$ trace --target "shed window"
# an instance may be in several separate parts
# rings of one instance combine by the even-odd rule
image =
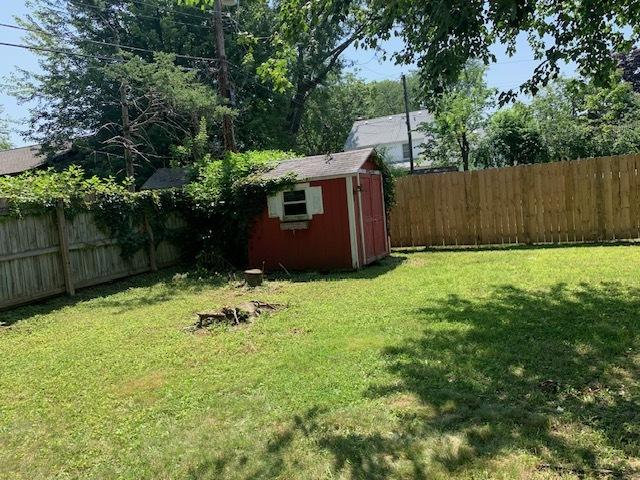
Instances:
[[[296,190],[283,192],[283,199],[284,215],[285,219],[295,219],[306,218],[308,215],[307,207],[306,190],[302,189],[300,190]]]
[[[402,145],[403,157],[405,160],[409,160],[410,158],[410,148],[408,143],[406,143]]]

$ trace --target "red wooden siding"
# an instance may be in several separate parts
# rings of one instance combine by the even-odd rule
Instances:
[[[386,238],[385,223],[384,215],[385,215],[382,185],[382,178],[380,174],[359,174],[360,179],[362,203],[362,224],[364,228],[365,258],[364,264],[367,264],[388,253],[388,243]]]
[[[264,268],[268,270],[281,270],[281,263],[287,270],[309,270],[351,269],[352,265],[347,204],[346,182],[344,178],[308,182],[312,186],[322,186],[324,213],[313,217],[309,222],[309,228],[302,230],[281,230],[279,218],[269,218],[266,208],[256,221],[249,243],[249,256],[250,266],[254,268],[262,268],[264,261]]]

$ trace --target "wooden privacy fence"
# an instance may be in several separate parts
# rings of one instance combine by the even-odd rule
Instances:
[[[0,309],[33,302],[48,297],[64,293],[74,294],[76,289],[107,282],[174,264],[180,259],[181,251],[169,242],[161,242],[156,246],[150,241],[147,249],[142,249],[125,261],[122,257],[120,248],[115,240],[98,228],[91,213],[79,213],[71,220],[67,219],[61,204],[50,212],[39,215],[0,219]],[[166,228],[177,229],[185,225],[176,214],[169,214],[166,220]],[[149,223],[141,226],[153,238]]]
[[[640,238],[640,155],[628,155],[475,171],[409,176],[399,179],[396,188],[397,203],[390,216],[390,234],[393,247],[416,246],[437,246],[579,242],[603,241]]]

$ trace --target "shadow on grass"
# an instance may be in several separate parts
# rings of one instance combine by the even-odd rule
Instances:
[[[390,255],[358,270],[352,271],[322,272],[292,272],[289,276],[285,271],[273,272],[268,274],[269,279],[297,282],[328,281],[338,281],[348,279],[358,280],[359,279],[373,279],[390,272],[406,261],[406,258],[396,255]]]
[[[9,326],[36,315],[44,315],[63,308],[92,300],[96,307],[116,308],[118,313],[140,307],[148,306],[174,299],[177,295],[202,291],[203,289],[221,286],[227,283],[229,279],[221,275],[208,276],[202,281],[198,280],[192,271],[192,265],[183,265],[162,270],[155,273],[146,273],[79,290],[75,296],[71,297],[63,295],[43,300],[34,304],[23,306],[0,312],[0,325]],[[405,259],[398,256],[390,256],[360,270],[348,272],[336,272],[323,274],[318,272],[296,273],[286,276],[284,272],[267,275],[270,280],[283,280],[295,282],[330,281],[349,279],[373,279],[392,270],[402,263]],[[133,288],[152,288],[148,295],[138,295],[126,299],[115,295]],[[186,278],[177,282],[172,280],[175,273],[190,272]]]
[[[430,324],[421,337],[385,351],[389,361],[388,366],[398,379],[397,384],[372,387],[370,394],[375,397],[408,393],[429,410],[427,416],[415,412],[402,416],[403,430],[413,435],[425,428],[440,435],[455,434],[463,443],[462,455],[434,458],[451,471],[461,469],[472,459],[493,457],[506,450],[522,449],[542,456],[549,464],[569,466],[579,472],[609,469],[622,475],[628,459],[640,457],[640,399],[638,395],[638,365],[635,357],[640,333],[640,291],[612,283],[596,286],[582,285],[572,292],[561,283],[548,290],[531,292],[509,286],[496,289],[490,297],[482,301],[470,301],[454,295],[434,307],[415,312]],[[612,465],[606,461],[611,448],[617,452]]]
[[[317,407],[293,418],[289,426],[270,442],[258,456],[263,467],[246,478],[264,478],[297,469],[286,461],[295,456],[296,440],[302,439],[331,458],[333,474],[341,478],[430,478],[435,473],[445,477],[475,469],[497,469],[509,455],[526,452],[559,473],[591,478],[635,478],[640,452],[640,396],[638,350],[640,335],[640,291],[612,283],[595,286],[585,285],[570,290],[560,283],[547,290],[527,291],[510,286],[499,287],[483,300],[470,300],[453,295],[432,307],[419,309],[414,313],[425,322],[422,334],[383,352],[394,381],[389,384],[371,386],[366,396],[384,400],[395,412],[395,431],[346,432],[330,422]],[[192,478],[204,478],[205,471],[192,471]],[[531,463],[518,465],[523,471],[537,467]]]
[[[174,275],[190,271],[190,266],[177,266],[151,273],[145,273],[103,284],[81,289],[72,297],[64,295],[48,299],[29,305],[14,308],[0,313],[0,323],[6,326],[10,326],[20,321],[28,319],[36,315],[45,315],[69,306],[73,306],[89,301],[97,308],[107,308],[118,309],[114,314],[140,307],[148,306],[172,300],[178,295],[202,291],[203,289],[224,285],[228,279],[221,276],[212,276],[200,281],[192,275],[178,281],[174,281]],[[131,289],[150,289],[147,295],[137,295],[125,298],[117,295]]]

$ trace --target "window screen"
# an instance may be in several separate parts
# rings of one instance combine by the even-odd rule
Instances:
[[[296,217],[302,215],[307,215],[306,190],[296,190],[292,191],[283,192],[284,217]]]

